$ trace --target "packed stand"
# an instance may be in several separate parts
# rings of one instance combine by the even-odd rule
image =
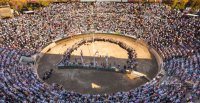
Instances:
[[[48,7],[38,10],[33,14],[24,14],[16,18],[5,20],[0,20],[0,90],[0,102],[4,102],[8,101],[13,102],[17,101],[40,102],[66,102],[64,101],[73,102],[133,102],[138,103],[142,102],[146,103],[151,102],[173,102],[177,103],[184,102],[194,102],[199,99],[200,95],[200,35],[200,21],[199,17],[193,17],[185,18],[182,13],[177,10],[171,10],[168,6],[161,4],[143,4],[104,2],[97,2],[95,3],[70,3],[52,4]],[[138,39],[144,40],[151,46],[157,50],[164,60],[164,68],[166,75],[162,81],[161,76],[157,76],[151,81],[133,90],[126,92],[119,92],[111,94],[100,95],[82,94],[64,90],[59,84],[48,85],[41,81],[33,71],[30,65],[24,65],[19,63],[19,59],[22,55],[29,56],[34,54],[40,51],[42,47],[43,47],[57,38],[67,35],[76,35],[81,33],[94,32],[92,31],[105,32],[103,33],[112,32],[118,32],[136,37]]]

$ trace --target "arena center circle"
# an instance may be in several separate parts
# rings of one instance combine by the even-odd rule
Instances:
[[[150,80],[155,77],[159,70],[158,65],[154,56],[149,50],[148,46],[140,40],[137,40],[131,37],[126,36],[117,34],[98,33],[92,34],[82,34],[69,37],[56,41],[50,44],[44,48],[41,52],[41,56],[38,62],[38,67],[37,71],[40,78],[43,79],[45,73],[50,72],[48,71],[53,70],[52,74],[46,79],[44,81],[49,84],[56,83],[62,85],[66,90],[73,91],[86,94],[101,94],[108,93],[106,94],[122,91],[128,91],[133,89],[142,85]],[[137,71],[133,73],[120,73],[111,71],[96,69],[89,69],[89,70],[84,67],[78,67],[68,68],[70,67],[59,69],[58,65],[64,60],[66,51],[70,48],[75,44],[83,40],[91,40],[95,38],[103,38],[115,40],[121,42],[134,49],[136,53],[135,62],[137,62],[137,67],[132,71]],[[99,66],[103,61],[105,64],[107,58],[109,64],[116,65],[120,64],[121,68],[127,64],[128,54],[126,50],[115,43],[111,43],[107,41],[95,41],[91,43],[89,42],[80,46],[74,50],[71,54],[70,61],[73,63],[82,63],[84,58],[84,64],[91,64],[94,60],[94,56],[97,63]],[[143,74],[139,76],[136,72]],[[97,51],[98,51],[98,55],[94,55]],[[145,75],[146,77],[142,76]]]

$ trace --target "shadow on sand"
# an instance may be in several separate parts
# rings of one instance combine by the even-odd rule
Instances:
[[[50,71],[48,70],[53,69],[52,75],[46,80],[44,81],[48,83],[48,84],[57,83],[63,85],[63,87],[67,90],[83,93],[100,94],[108,93],[112,93],[120,91],[127,91],[135,88],[147,82],[147,80],[143,78],[137,78],[131,79],[125,74],[112,72],[92,70],[87,70],[82,68],[66,69],[58,69],[56,64],[59,63],[63,55],[53,54],[46,54],[39,60],[38,65],[38,74],[40,78],[44,75],[44,73]],[[151,57],[154,59],[144,59],[136,58],[136,62],[138,62],[138,67],[137,65],[136,71],[146,74],[151,80],[154,76],[155,77],[158,72],[157,63],[154,57]],[[116,64],[116,65],[120,64],[121,66],[126,64],[127,59],[109,57],[108,62],[113,65]],[[85,63],[89,63],[89,62],[93,61],[94,57],[86,56],[83,57]],[[77,62],[81,63],[81,57],[79,56],[73,56],[75,55],[71,56],[71,61],[75,61],[75,57],[77,60]],[[105,57],[96,57],[96,60],[98,63],[105,62]],[[98,86],[100,86],[100,88],[92,88],[92,84],[94,84]]]

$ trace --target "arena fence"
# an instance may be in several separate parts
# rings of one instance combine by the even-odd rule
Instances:
[[[85,66],[77,64],[72,64],[67,66],[59,65],[58,64],[58,69],[75,69],[80,68],[85,70],[85,69],[89,70],[93,70],[106,71],[120,73],[132,73],[129,71],[123,71],[118,69],[114,67],[103,67],[95,66],[97,67],[91,66]]]
[[[157,62],[158,68],[159,73],[157,74],[161,74],[164,75],[163,63],[163,59],[162,58],[159,54],[154,47],[148,45],[144,40],[140,39],[138,39],[137,42],[144,46],[148,47],[148,48],[151,54],[152,53],[153,54]]]

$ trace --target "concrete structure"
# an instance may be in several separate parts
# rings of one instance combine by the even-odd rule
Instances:
[[[14,17],[13,12],[13,10],[9,7],[5,6],[7,7],[0,7],[0,19],[5,18],[10,18]]]

